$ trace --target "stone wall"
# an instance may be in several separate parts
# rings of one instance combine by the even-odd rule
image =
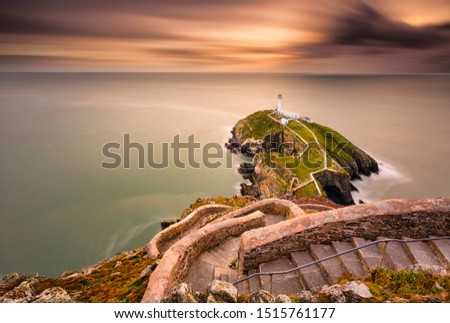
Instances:
[[[306,215],[276,224],[247,232],[242,234],[238,262],[240,271],[256,268],[259,264],[286,256],[291,252],[305,250],[312,244],[320,243],[327,244],[333,241],[350,241],[352,237],[361,237],[372,240],[380,236],[391,238],[400,238],[405,237],[418,238],[432,236],[442,236],[450,234],[450,198],[436,198],[434,199],[390,200],[368,204],[357,205],[339,209]]]
[[[256,211],[258,210],[266,214],[283,215],[287,219],[292,219],[303,215],[306,213],[298,205],[291,201],[274,198],[271,198],[258,201],[242,208],[231,212],[216,221],[221,221],[233,218],[241,217]]]
[[[191,266],[201,253],[214,247],[230,237],[242,234],[244,232],[265,225],[265,215],[261,212],[257,211],[244,217],[234,218],[208,225],[185,237],[171,246],[165,253],[161,259],[157,267],[150,277],[146,291],[141,302],[160,302],[171,290],[176,285],[184,280],[188,273]]]
[[[180,235],[187,230],[193,227],[197,222],[203,218],[216,213],[222,212],[231,208],[230,206],[215,204],[205,205],[198,208],[192,212],[182,220],[170,226],[156,234],[146,246],[147,252],[150,258],[155,258],[159,256],[161,252],[162,245],[172,239]]]

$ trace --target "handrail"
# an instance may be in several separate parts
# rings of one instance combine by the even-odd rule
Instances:
[[[259,273],[255,273],[246,277],[239,279],[232,285],[236,285],[240,283],[250,279],[254,277],[261,276],[287,274],[319,263],[325,261],[362,249],[379,243],[388,242],[396,242],[405,243],[426,241],[450,239],[450,236],[441,236],[443,237],[438,237],[424,238],[403,240],[401,239],[388,238],[374,241],[368,243],[336,254],[296,267],[288,270],[282,271],[267,272]]]

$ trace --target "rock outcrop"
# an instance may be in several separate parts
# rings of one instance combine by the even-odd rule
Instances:
[[[162,302],[169,303],[198,303],[197,298],[196,300],[196,295],[192,288],[187,284],[183,282],[173,288],[169,296],[165,298]]]
[[[338,202],[344,205],[350,205],[355,204],[352,197],[351,192],[351,184],[348,175],[344,173],[338,173],[326,171],[315,174],[315,178],[319,181],[322,186],[327,193],[328,198],[334,202]]]
[[[33,303],[72,303],[74,302],[70,295],[63,289],[59,287],[51,287],[53,288],[46,289],[32,300]]]
[[[336,284],[331,286],[326,285],[322,287],[319,293],[320,297],[324,300],[328,302],[335,303],[345,303],[343,302],[352,303],[359,303],[365,300],[367,300],[373,297],[367,285],[353,281],[351,281],[343,285]]]
[[[12,273],[3,278],[3,279],[0,283],[0,303],[70,303],[74,302],[71,296],[63,289],[59,287],[52,287],[45,290],[38,294],[36,292],[36,285],[45,278],[37,274],[27,275],[16,273]]]
[[[252,294],[251,294],[247,301],[247,303],[274,303],[275,301],[275,297],[268,292],[264,290],[260,290],[256,292]]]
[[[207,303],[237,303],[238,292],[237,288],[233,285],[231,283],[217,280],[213,280],[207,290]]]

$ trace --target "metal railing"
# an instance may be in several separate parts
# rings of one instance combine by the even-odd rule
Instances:
[[[293,268],[287,270],[281,271],[266,272],[260,273],[255,273],[246,277],[239,279],[232,285],[236,285],[250,279],[254,277],[263,276],[269,275],[272,284],[272,275],[278,275],[287,274],[322,262],[356,251],[379,243],[398,242],[403,243],[420,242],[436,240],[441,240],[450,239],[450,236],[443,236],[439,237],[435,237],[415,239],[406,239],[408,240],[390,238],[373,241],[363,245],[353,248],[347,250],[324,258]],[[383,254],[384,257],[384,251]]]

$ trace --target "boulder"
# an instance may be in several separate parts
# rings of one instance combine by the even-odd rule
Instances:
[[[163,300],[163,302],[168,303],[198,303],[198,302],[195,296],[195,292],[193,290],[189,285],[183,282],[172,289],[171,293],[168,297]]]
[[[35,303],[72,303],[74,302],[70,295],[63,289],[59,287],[54,287],[45,290],[37,296],[30,302]]]
[[[25,303],[29,302],[34,298],[35,294],[34,286],[39,282],[41,277],[36,274],[32,274],[34,275],[28,276],[28,278],[13,289],[4,294],[0,299],[0,303]]]
[[[28,278],[28,276],[24,274],[20,273],[15,273],[15,272],[5,276],[0,282],[0,296],[2,296],[9,291],[13,289],[19,285]]]
[[[369,289],[366,285],[362,283],[358,284],[358,283],[354,281],[351,281],[341,286],[341,290],[343,293],[345,297],[347,302],[352,303],[358,303],[365,299],[373,298],[372,297],[372,295]]]
[[[207,295],[207,303],[237,303],[238,292],[237,288],[233,285],[231,283],[217,280],[213,280],[209,286],[206,293]]]
[[[264,151],[263,147],[264,141],[262,140],[258,140],[248,139],[244,141],[240,148],[241,155],[242,154],[248,157],[252,157],[256,155],[258,153]]]
[[[277,295],[274,301],[276,303],[292,303],[292,301],[288,296],[283,294],[279,294],[278,297]]]
[[[145,277],[150,276],[150,275],[152,272],[152,265],[150,265],[146,267],[141,271],[139,279],[140,277],[140,279]]]
[[[264,290],[260,290],[250,295],[250,296],[247,301],[247,303],[274,303],[275,301],[275,297],[268,292]]]
[[[241,188],[241,195],[246,196],[252,196],[256,198],[258,198],[261,196],[261,192],[258,187],[257,185],[251,185],[244,183],[242,183],[240,184]]]
[[[346,299],[341,289],[341,285],[336,284],[331,286],[326,285],[321,288],[319,294],[324,297],[331,303],[345,303]]]
[[[313,293],[313,292],[306,290],[304,291],[298,295],[298,299],[300,303],[314,303],[318,302],[318,296]]]
[[[255,169],[255,165],[254,163],[242,162],[239,167],[238,170],[239,173],[241,174],[245,174],[250,175],[248,174],[253,174]]]
[[[82,275],[82,271],[78,270],[71,270],[69,271],[65,271],[61,276],[61,278],[76,277],[80,276]]]

